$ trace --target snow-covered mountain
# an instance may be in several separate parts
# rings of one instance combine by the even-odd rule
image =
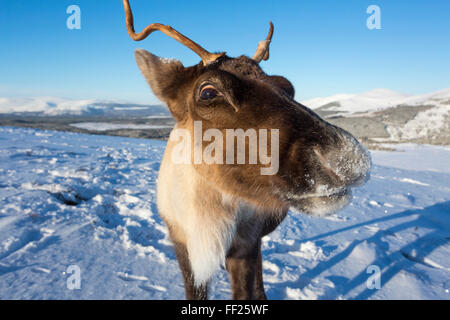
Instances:
[[[346,113],[355,113],[382,110],[388,108],[401,105],[416,106],[433,106],[448,105],[450,109],[450,88],[426,94],[416,95],[409,95],[386,89],[377,89],[357,94],[339,94],[328,97],[323,97],[302,101],[302,103],[312,109],[320,109],[322,110]]]
[[[303,104],[314,110],[330,122],[347,130],[360,139],[370,139],[370,143],[385,142],[408,142],[450,145],[450,88],[442,90],[426,94],[416,95],[407,95],[386,89],[378,89],[358,94],[340,94],[323,98],[319,98],[303,101]]]
[[[377,89],[357,94],[341,94],[303,101],[302,103],[316,112],[328,121],[347,130],[359,139],[363,139],[371,144],[382,142],[406,142],[450,145],[450,88],[426,94],[416,95],[408,95],[386,89]],[[46,117],[52,124],[55,116],[59,116],[67,120],[73,120],[72,116],[83,118],[73,122],[79,123],[89,118],[151,119],[153,117],[172,119],[167,107],[162,106],[140,105],[117,101],[95,100],[72,100],[53,97],[40,97],[38,98],[0,98],[0,119],[4,119],[3,125],[21,126],[20,122],[10,122],[18,117],[27,116],[39,116]],[[160,125],[172,127],[173,123],[169,121],[162,123],[155,121],[151,123],[141,123],[137,126],[126,123],[129,129],[145,131]],[[60,130],[72,130],[67,126],[55,126],[51,124],[45,128]],[[155,134],[159,137],[167,137],[169,130]],[[42,122],[43,118],[28,120],[27,125],[31,123]],[[130,134],[128,130],[121,134]],[[94,124],[94,128],[98,128],[98,124]],[[120,129],[116,124],[114,128]]]
[[[143,105],[118,101],[113,101],[93,99],[77,100],[54,97],[14,98],[10,98],[0,97],[0,114],[13,114],[51,116],[61,116],[70,115],[83,116],[114,115],[131,114],[150,115],[159,114],[168,115],[168,110],[161,106]]]
[[[328,97],[321,97],[303,101],[302,103],[312,109],[318,109],[322,110],[346,113],[355,113],[373,111],[384,109],[400,105],[417,106],[421,105],[434,106],[446,105],[450,106],[450,87],[436,92],[419,95],[409,95],[386,89],[376,89],[362,93],[356,94],[339,94]],[[149,110],[156,106],[134,104],[121,101],[113,101],[93,99],[77,100],[54,97],[12,98],[0,97],[0,114],[11,114],[32,113],[50,116],[61,115],[99,115],[110,112]],[[166,114],[168,109],[161,108]]]

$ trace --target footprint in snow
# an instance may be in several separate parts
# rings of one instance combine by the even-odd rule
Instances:
[[[35,229],[30,229],[23,232],[18,238],[12,238],[7,240],[2,243],[3,248],[6,249],[5,251],[0,253],[0,260],[3,259],[24,248],[31,243],[36,242],[42,239],[43,235],[39,230]]]
[[[49,274],[51,271],[51,270],[41,267],[34,267],[34,268],[30,270],[35,273]]]
[[[143,285],[139,285],[139,289],[140,288],[146,291],[151,292],[158,291],[162,292],[166,292],[167,290],[166,288],[161,286],[150,284],[141,284]]]
[[[144,276],[140,276],[131,274],[124,272],[117,272],[117,276],[121,279],[125,281],[148,281],[148,278]]]

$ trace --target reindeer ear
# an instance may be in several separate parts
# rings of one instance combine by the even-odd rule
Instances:
[[[176,105],[177,96],[183,77],[185,69],[180,61],[174,59],[160,58],[143,49],[139,49],[135,51],[135,58],[138,66],[157,98],[167,104],[175,119],[180,120],[184,114],[184,106],[181,107]]]
[[[272,83],[274,85],[281,89],[284,92],[291,98],[294,98],[295,93],[295,89],[291,82],[287,79],[285,77],[274,75],[275,76],[270,76],[270,80]]]

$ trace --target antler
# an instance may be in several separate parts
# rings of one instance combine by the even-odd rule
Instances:
[[[261,60],[268,60],[269,58],[269,48],[273,33],[274,29],[273,24],[270,20],[270,28],[269,33],[266,39],[267,40],[259,41],[257,49],[252,59],[257,62],[261,62]]]
[[[225,52],[221,53],[211,53],[206,50],[199,45],[169,26],[158,23],[153,23],[147,26],[144,30],[139,33],[136,33],[134,27],[133,15],[130,7],[129,0],[123,0],[126,18],[126,24],[127,30],[131,38],[136,41],[141,41],[147,37],[153,32],[158,30],[171,37],[192,50],[201,58],[204,65],[206,65],[217,60],[221,56],[225,55]]]

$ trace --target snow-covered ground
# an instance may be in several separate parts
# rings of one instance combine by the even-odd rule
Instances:
[[[129,129],[138,129],[142,130],[149,129],[160,129],[171,128],[171,126],[159,125],[134,124],[130,123],[118,123],[96,122],[83,122],[77,123],[70,124],[71,126],[87,130],[94,131],[106,131],[110,130]]]
[[[155,182],[165,143],[160,141],[25,129],[0,127],[0,299],[182,299],[184,295],[181,275],[165,227],[158,214],[155,202]],[[316,218],[291,212],[275,232],[263,239],[264,279],[268,297],[272,299],[450,299],[450,148],[412,145],[402,145],[399,152],[373,151],[374,166],[371,179],[364,187],[355,190],[353,203],[344,210],[327,218]],[[214,279],[210,292],[211,298],[230,298],[230,289],[226,273],[222,270]],[[377,270],[381,270],[380,289],[373,288],[375,276]],[[80,289],[73,289],[76,270],[80,271]]]

